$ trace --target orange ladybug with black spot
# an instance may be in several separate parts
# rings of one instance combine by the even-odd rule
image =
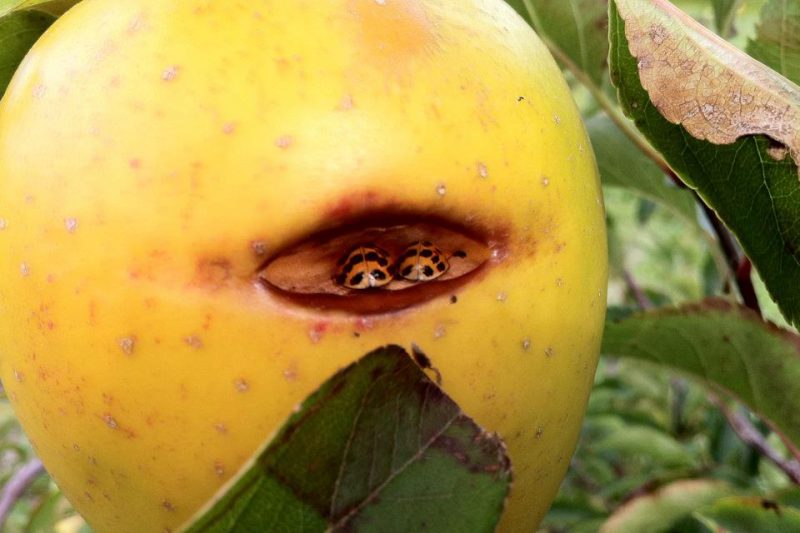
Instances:
[[[359,290],[383,287],[392,281],[393,277],[390,255],[384,250],[372,243],[357,245],[339,260],[335,277],[335,282],[342,287]]]
[[[434,280],[447,272],[450,266],[448,257],[436,246],[431,241],[417,241],[407,247],[398,260],[395,270],[398,277],[409,281],[422,282]],[[451,257],[464,257],[467,255],[462,251],[456,251]]]

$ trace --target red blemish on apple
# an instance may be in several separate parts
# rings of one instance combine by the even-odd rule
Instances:
[[[319,321],[314,324],[310,329],[308,333],[311,340],[314,344],[318,343],[323,337],[329,327],[330,323],[326,321]]]
[[[327,211],[327,218],[334,220],[347,219],[358,215],[369,210],[378,208],[380,195],[374,191],[364,191],[364,192],[347,195],[337,200]]]

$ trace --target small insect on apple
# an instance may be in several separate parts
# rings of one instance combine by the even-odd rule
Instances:
[[[339,260],[337,267],[336,280],[337,284],[350,289],[361,289],[378,288],[386,285],[392,281],[391,262],[388,252],[370,243],[356,246]]]
[[[396,271],[399,277],[411,281],[428,281],[436,279],[446,273],[449,268],[449,258],[454,257],[466,257],[466,253],[462,251],[456,251],[450,257],[446,257],[443,252],[430,241],[417,241],[409,246],[400,257]]]

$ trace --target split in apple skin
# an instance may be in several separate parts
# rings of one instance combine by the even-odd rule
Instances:
[[[454,225],[432,222],[395,222],[385,225],[349,226],[317,233],[270,258],[258,271],[257,278],[265,289],[300,306],[322,310],[337,309],[360,314],[389,312],[413,306],[446,294],[451,295],[485,271],[492,259],[503,255],[491,252],[500,245],[492,246]],[[381,258],[388,258],[387,272],[392,280],[379,287],[360,289],[349,288],[336,281],[343,259],[360,247],[370,250],[380,250]],[[448,267],[442,275],[428,281],[410,281],[394,274],[394,269],[410,246],[421,242],[431,243],[444,254]]]

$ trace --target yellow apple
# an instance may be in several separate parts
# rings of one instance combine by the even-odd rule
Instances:
[[[596,364],[605,309],[606,249],[603,209],[591,146],[560,71],[532,30],[501,0],[174,0],[85,0],[56,23],[31,50],[0,104],[0,377],[35,448],[68,498],[96,530],[119,533],[168,531],[177,527],[211,496],[308,395],[336,371],[381,344],[419,345],[441,374],[443,388],[473,419],[506,441],[516,477],[500,529],[532,532],[555,495],[574,448]],[[420,237],[443,249],[453,269],[432,281],[394,281],[388,288],[351,289],[334,282],[335,259],[365,236],[378,241],[388,237],[387,255]],[[455,242],[470,248],[473,263],[459,271]],[[288,260],[291,267],[276,270],[291,282],[270,279],[270,266]]]

